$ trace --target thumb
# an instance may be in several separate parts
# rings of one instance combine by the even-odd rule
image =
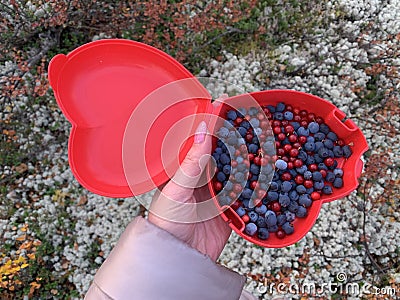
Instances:
[[[183,202],[187,201],[193,195],[193,189],[207,184],[200,181],[203,171],[209,160],[211,148],[211,137],[208,133],[206,124],[203,120],[198,126],[195,133],[193,144],[187,155],[172,179],[167,184],[162,191],[165,196],[176,201]]]

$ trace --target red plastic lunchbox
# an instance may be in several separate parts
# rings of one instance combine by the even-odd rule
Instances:
[[[195,129],[201,120],[207,120],[212,131],[217,124],[211,116],[224,116],[226,110],[249,97],[261,105],[275,104],[281,101],[307,110],[323,117],[326,123],[348,144],[353,143],[353,154],[348,160],[340,160],[339,164],[344,170],[344,186],[333,193],[313,202],[306,218],[294,220],[295,232],[281,240],[272,235],[266,241],[244,234],[244,223],[230,207],[219,207],[222,216],[239,235],[256,244],[266,247],[285,247],[298,241],[310,230],[317,218],[322,204],[346,196],[357,187],[363,164],[360,157],[368,148],[365,138],[359,128],[349,119],[345,120],[345,114],[329,102],[313,95],[290,90],[273,90],[256,92],[225,99],[219,107],[215,108],[211,103],[211,96],[195,77],[178,62],[163,52],[147,45],[129,40],[109,39],[92,42],[77,48],[67,55],[59,54],[52,59],[49,66],[49,80],[60,108],[72,126],[68,147],[69,161],[73,174],[84,187],[95,193],[110,197],[129,197],[147,192],[161,185],[169,180],[178,168],[193,143],[192,137]],[[216,197],[210,180],[209,185],[211,194]]]

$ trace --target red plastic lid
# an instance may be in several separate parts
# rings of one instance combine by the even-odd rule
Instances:
[[[182,125],[187,138],[200,121],[198,114],[208,111],[211,97],[190,72],[170,56],[159,50],[141,43],[127,40],[111,39],[92,42],[79,47],[67,55],[59,54],[52,59],[49,66],[49,80],[60,108],[72,125],[69,143],[69,161],[73,174],[84,187],[97,194],[112,197],[127,197],[146,192],[168,180],[168,174],[161,169],[162,164],[161,147],[166,147],[163,151],[168,151],[168,143],[163,142],[166,131],[171,125],[188,116],[190,121]],[[180,153],[163,162],[170,168],[178,165],[186,155],[191,145],[191,141],[174,140],[172,144],[179,144]],[[125,156],[133,160],[125,159],[125,166],[128,172],[129,184],[125,176],[122,154],[125,129],[127,129],[125,141],[127,146]],[[144,138],[152,145],[145,160],[142,160],[143,144],[139,140]],[[164,95],[154,92],[166,85]],[[178,93],[179,101],[171,88],[175,88]],[[138,105],[145,99],[146,105]],[[140,112],[131,117],[136,109]],[[154,96],[148,97],[152,92]]]

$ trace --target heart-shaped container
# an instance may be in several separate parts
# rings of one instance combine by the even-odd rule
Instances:
[[[231,228],[241,236],[250,241],[260,246],[272,248],[278,248],[288,246],[298,241],[305,236],[315,223],[322,205],[324,203],[339,199],[344,197],[351,193],[358,185],[358,178],[362,171],[363,163],[360,159],[362,155],[368,148],[367,142],[361,131],[352,120],[345,118],[345,114],[330,102],[316,96],[302,92],[290,90],[267,90],[237,96],[226,99],[215,113],[224,118],[228,110],[239,107],[253,99],[261,106],[268,105],[275,105],[280,102],[312,112],[317,116],[322,117],[327,125],[347,144],[351,144],[353,153],[348,159],[342,158],[336,158],[339,167],[343,169],[344,173],[343,179],[344,183],[343,187],[339,189],[332,189],[335,191],[330,195],[323,195],[318,201],[313,201],[312,205],[308,210],[308,215],[304,218],[296,218],[293,224],[295,230],[293,234],[287,236],[283,239],[277,238],[275,234],[271,234],[267,240],[262,240],[255,236],[250,236],[244,233],[245,224],[243,221],[230,206],[226,206],[220,207],[218,201],[215,202],[222,212],[221,215],[229,224]],[[212,178],[209,177],[209,188],[214,199],[216,195],[214,190]],[[214,150],[216,146],[216,139],[215,137],[213,146]],[[211,168],[208,173],[211,174]]]
[[[68,148],[69,162],[74,176],[86,188],[95,193],[110,197],[129,197],[147,192],[168,181],[177,169],[193,143],[192,135],[199,122],[211,114],[223,117],[233,103],[244,103],[241,98],[250,96],[261,105],[275,104],[281,101],[306,110],[324,118],[325,122],[347,143],[353,143],[353,154],[349,159],[340,161],[340,165],[344,170],[344,186],[340,189],[336,189],[332,195],[326,195],[313,203],[306,218],[294,220],[295,232],[281,240],[272,235],[265,241],[244,234],[244,223],[230,207],[219,207],[222,216],[239,235],[256,244],[266,247],[285,247],[298,241],[310,230],[317,218],[322,204],[346,196],[357,187],[362,167],[361,156],[368,148],[365,138],[359,128],[350,120],[345,120],[345,114],[329,102],[313,95],[290,90],[276,90],[262,91],[228,98],[216,109],[211,103],[211,96],[195,77],[178,62],[164,52],[144,44],[128,40],[116,39],[109,39],[92,42],[77,48],[67,55],[59,54],[52,59],[49,66],[49,80],[59,106],[63,113],[72,125]],[[210,179],[209,186],[211,194],[216,196]],[[148,116],[154,119],[149,130]],[[217,125],[209,123],[210,131]],[[162,142],[169,135],[170,142]],[[174,135],[169,133],[174,126]],[[162,154],[167,149],[168,155]],[[177,127],[173,125],[177,123],[181,124]],[[128,146],[123,149],[123,144]]]

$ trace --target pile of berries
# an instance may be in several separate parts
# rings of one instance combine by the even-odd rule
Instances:
[[[245,233],[250,236],[256,236],[262,240],[268,239],[271,233],[275,233],[278,238],[282,238],[294,232],[293,221],[297,218],[303,218],[307,216],[308,208],[323,195],[333,194],[333,188],[341,188],[343,184],[343,170],[338,167],[338,158],[348,158],[352,153],[351,148],[331,130],[321,117],[301,109],[279,102],[275,107],[271,105],[259,107],[243,108],[228,110],[223,126],[219,128],[217,145],[213,153],[217,168],[213,181],[213,186],[221,206],[230,205],[245,224]]]

